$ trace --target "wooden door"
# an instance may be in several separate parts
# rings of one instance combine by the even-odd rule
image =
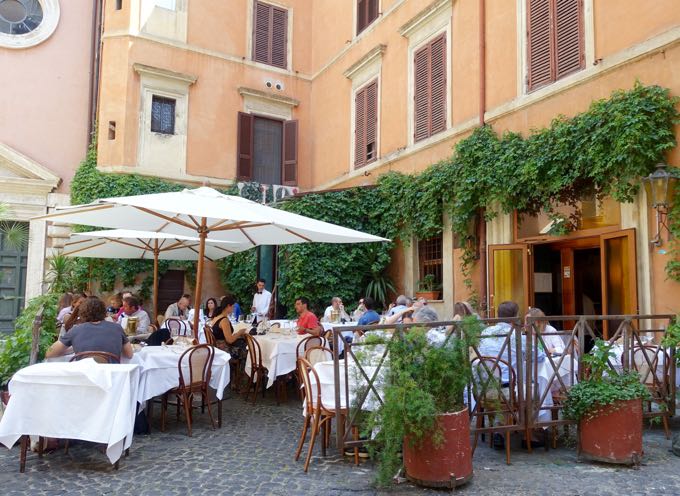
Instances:
[[[532,271],[530,264],[530,250],[527,244],[509,244],[507,245],[489,245],[489,300],[488,305],[490,317],[496,317],[496,307],[504,301],[515,301],[519,307],[520,314],[524,315],[530,303],[530,275]]]
[[[14,322],[24,305],[27,259],[27,245],[18,250],[8,244],[4,234],[0,231],[0,332],[7,333],[14,331]]]
[[[602,289],[602,315],[621,315],[638,314],[635,229],[629,229],[606,234],[600,235]],[[614,321],[608,325],[605,321],[604,332],[604,338],[608,339],[610,331],[614,332],[616,328]]]
[[[182,270],[169,270],[160,277],[159,282],[158,309],[158,314],[164,314],[170,304],[177,302],[184,293],[184,286],[185,272]]]

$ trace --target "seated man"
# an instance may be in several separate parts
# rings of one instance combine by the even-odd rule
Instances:
[[[309,334],[319,336],[323,333],[323,329],[316,316],[312,312],[308,310],[309,300],[305,297],[296,298],[295,304],[295,308],[298,315],[297,327],[296,330],[298,334]]]
[[[363,304],[366,310],[358,320],[358,325],[372,325],[380,323],[380,316],[375,310],[375,304],[374,300],[370,297],[363,298]]]
[[[147,313],[141,307],[139,300],[133,296],[128,296],[123,299],[123,312],[119,318],[118,322],[124,330],[127,328],[127,324],[128,318],[133,317],[137,319],[136,328],[136,334],[144,334],[149,332],[150,319]]]
[[[393,316],[402,312],[410,307],[412,303],[408,297],[404,295],[399,295],[396,300],[394,305],[392,305],[387,314],[388,318],[389,317]],[[401,322],[400,318],[397,322]]]
[[[191,299],[191,295],[185,293],[176,303],[170,304],[166,310],[165,315],[165,319],[172,318],[179,318],[183,320],[187,320]]]
[[[64,355],[71,346],[76,353],[91,351],[108,352],[119,357],[132,358],[133,354],[132,346],[120,325],[115,323],[106,321],[106,308],[103,302],[97,297],[87,297],[82,303],[79,311],[81,322],[76,325],[67,333],[59,338],[47,351],[45,357],[50,358]]]
[[[343,319],[346,321],[351,321],[350,317],[347,312],[346,312],[341,298],[337,297],[333,297],[331,301],[331,305],[326,308],[322,320],[324,322],[333,322],[332,317],[333,311],[337,312],[337,322]]]

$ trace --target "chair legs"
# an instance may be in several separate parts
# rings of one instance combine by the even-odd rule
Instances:
[[[311,416],[305,416],[303,427],[301,434],[296,451],[295,456],[295,460],[298,460],[304,443],[310,423]]]
[[[21,435],[20,456],[20,473],[24,473],[25,471],[26,460],[27,452],[29,441],[29,436],[25,435]]]

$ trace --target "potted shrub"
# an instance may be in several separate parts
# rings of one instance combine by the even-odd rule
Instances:
[[[428,300],[435,300],[439,298],[439,290],[435,286],[435,276],[432,274],[426,274],[418,283],[418,290],[416,293],[416,298],[424,298]]]
[[[464,393],[471,377],[468,349],[478,339],[482,325],[473,316],[463,322],[463,338],[452,337],[442,347],[428,344],[427,329],[413,328],[396,336],[389,343],[389,362],[384,379],[384,404],[369,417],[367,434],[377,433],[369,449],[379,463],[377,481],[382,486],[388,485],[398,471],[402,463],[399,454],[403,451],[403,463],[406,477],[417,484],[432,487],[454,487],[468,482],[473,474],[468,410],[464,403]]]
[[[590,354],[583,356],[582,361],[588,376],[569,390],[565,404],[564,412],[566,417],[578,422],[578,452],[580,457],[601,462],[628,464],[639,464],[643,453],[642,446],[642,399],[649,399],[649,393],[645,385],[641,383],[638,373],[633,371],[617,374],[608,369],[608,360],[614,356],[611,345],[598,339],[594,348]]]

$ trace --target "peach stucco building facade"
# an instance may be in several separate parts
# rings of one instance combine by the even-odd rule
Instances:
[[[257,173],[277,183],[294,185],[304,192],[368,185],[386,171],[417,172],[450,155],[453,146],[483,122],[501,133],[506,130],[526,134],[562,114],[569,116],[586,110],[593,100],[607,97],[616,89],[632,87],[636,80],[669,88],[674,95],[680,95],[680,10],[676,0],[637,1],[575,0],[571,4],[579,16],[579,66],[540,86],[529,80],[530,64],[527,37],[529,19],[528,0],[382,0],[378,1],[290,0],[224,2],[215,0],[127,0],[105,1],[98,116],[98,163],[102,171],[136,173],[196,184],[228,185],[243,178],[258,180]],[[618,312],[665,313],[678,311],[679,284],[666,280],[663,268],[670,255],[649,243],[653,235],[652,216],[643,191],[634,204],[616,206],[615,220],[594,231],[582,230],[565,239],[519,238],[512,216],[500,216],[484,226],[482,254],[474,270],[475,289],[492,308],[504,291],[496,295],[487,270],[499,245],[518,245],[536,259],[561,253],[550,270],[530,258],[530,274],[552,274],[552,282],[561,288],[569,286],[576,260],[595,274],[611,238],[624,232],[627,254],[634,254],[626,281],[634,281],[634,294]],[[443,36],[444,87],[439,130],[418,139],[414,59],[429,43]],[[441,242],[442,299],[435,303],[442,316],[451,316],[453,301],[468,298],[451,233],[444,232]],[[375,136],[367,160],[357,167],[357,94],[375,80]],[[421,273],[417,242],[396,250],[393,271],[401,291],[413,293]],[[578,305],[569,307],[567,296],[553,304],[553,313],[586,311]],[[266,170],[269,162],[276,169],[284,162],[292,164],[296,173]],[[667,155],[668,165],[680,166],[680,153],[677,148]],[[533,286],[524,304],[535,304],[542,298]],[[363,12],[358,7],[376,4],[375,12]],[[585,302],[593,296],[576,294]]]

